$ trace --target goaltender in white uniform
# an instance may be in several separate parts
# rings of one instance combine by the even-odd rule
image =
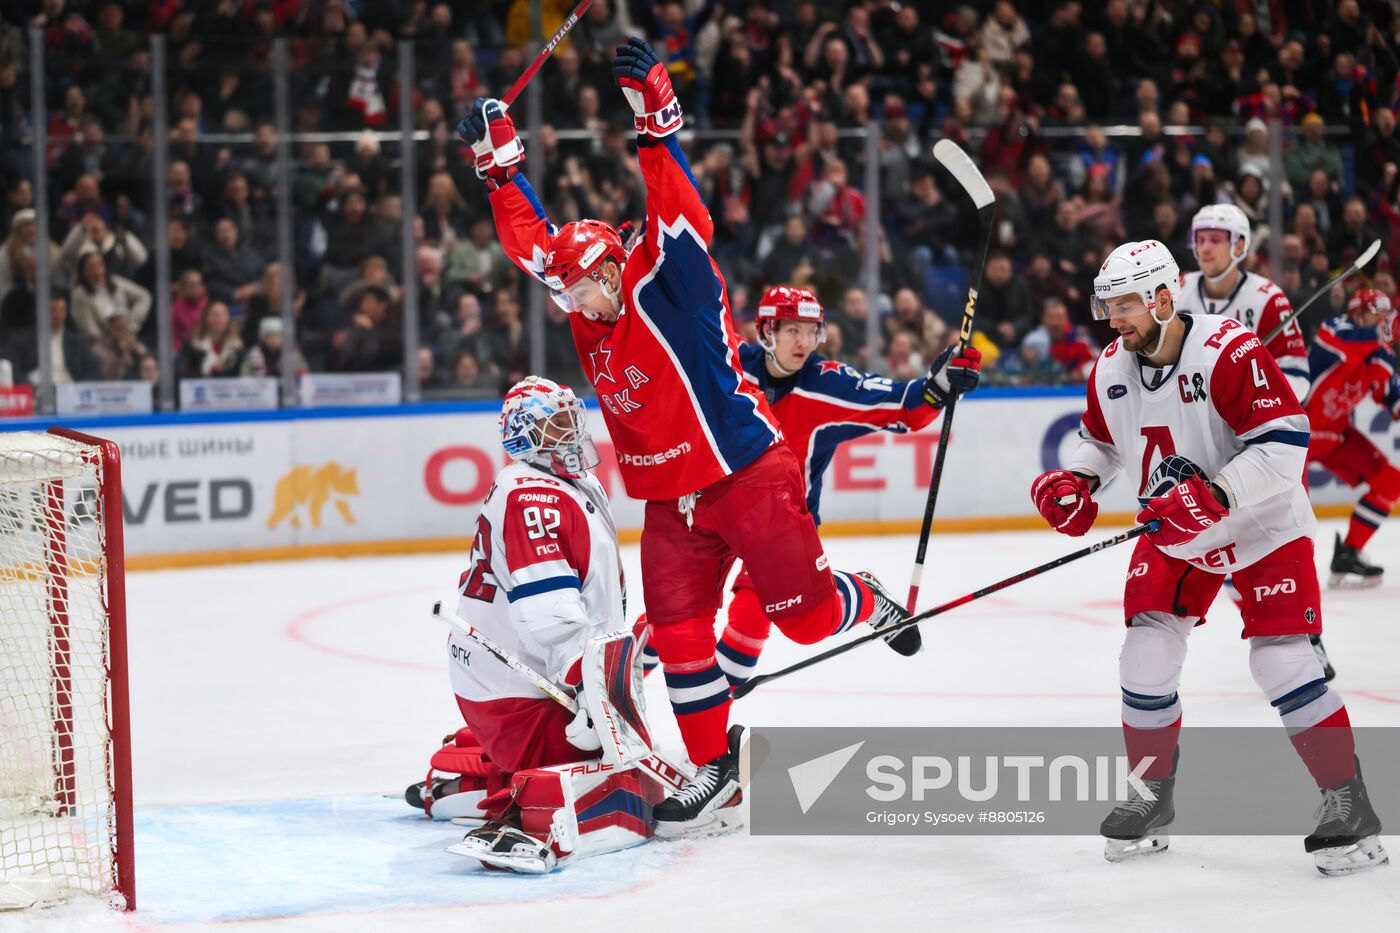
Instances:
[[[1307,636],[1322,629],[1320,594],[1313,559],[1314,520],[1302,479],[1309,438],[1308,419],[1278,365],[1255,334],[1231,317],[1177,314],[1181,280],[1177,264],[1163,243],[1143,240],[1114,249],[1094,281],[1093,315],[1110,321],[1120,337],[1104,349],[1089,380],[1079,444],[1062,469],[1042,474],[1032,486],[1033,501],[1052,527],[1068,535],[1084,535],[1098,513],[1092,494],[1123,472],[1143,507],[1138,522],[1160,522],[1156,530],[1138,538],[1125,586],[1125,637],[1120,657],[1121,714],[1129,763],[1143,774],[1155,800],[1135,795],[1104,819],[1105,855],[1112,861],[1166,849],[1183,706],[1177,693],[1189,634],[1205,617],[1228,572],[1237,580],[1252,675],[1279,715],[1294,747],[1322,793],[1317,828],[1304,844],[1323,874],[1344,874],[1387,861],[1355,752],[1352,731],[1341,696],[1329,688]]]
[[[501,417],[502,443],[514,461],[498,474],[479,515],[469,565],[459,579],[458,619],[492,645],[454,629],[448,643],[450,682],[466,724],[434,757],[428,781],[409,788],[408,801],[437,817],[474,818],[484,822],[448,851],[478,859],[491,866],[525,872],[546,872],[564,859],[616,850],[647,841],[653,834],[652,806],[667,794],[656,778],[633,765],[650,753],[640,690],[639,634],[626,628],[624,581],[615,527],[604,488],[590,473],[599,457],[585,426],[583,406],[571,389],[531,376],[507,393]],[[576,714],[543,693],[531,671],[578,700]],[[599,715],[610,724],[606,743],[592,722]],[[523,673],[496,652],[529,669]]]

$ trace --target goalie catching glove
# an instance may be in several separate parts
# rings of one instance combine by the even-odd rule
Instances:
[[[683,125],[682,109],[676,98],[668,72],[650,45],[642,39],[634,37],[616,48],[613,66],[615,79],[634,113],[634,124],[637,133],[658,138],[669,136]]]
[[[498,100],[487,98],[477,98],[467,116],[460,121],[457,127],[459,138],[472,149],[476,174],[485,181],[492,190],[508,181],[515,171],[513,167],[525,159],[524,148],[512,120]]]
[[[945,407],[952,398],[966,394],[978,386],[980,379],[981,351],[973,346],[955,346],[944,349],[931,366],[922,390],[923,397],[930,405],[940,408]]]

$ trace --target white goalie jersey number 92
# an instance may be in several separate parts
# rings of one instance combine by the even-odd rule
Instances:
[[[592,636],[624,628],[624,588],[615,528],[604,489],[592,476],[567,481],[547,475],[524,463],[507,466],[497,477],[479,515],[469,563],[459,581],[458,616],[547,677],[555,678]],[[469,641],[453,635],[449,640],[449,670],[455,693],[467,700],[480,701],[512,697],[538,698],[539,690]]]

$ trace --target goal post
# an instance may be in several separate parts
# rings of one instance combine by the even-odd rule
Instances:
[[[0,433],[0,910],[48,905],[76,893],[113,896],[116,905],[135,909],[131,773],[120,458],[116,443],[56,427],[46,433]]]

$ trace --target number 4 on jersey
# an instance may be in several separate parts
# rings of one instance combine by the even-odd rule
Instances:
[[[1253,382],[1255,386],[1265,390],[1270,388],[1267,376],[1262,370],[1260,366],[1260,360],[1256,357],[1252,357],[1250,362]]]

